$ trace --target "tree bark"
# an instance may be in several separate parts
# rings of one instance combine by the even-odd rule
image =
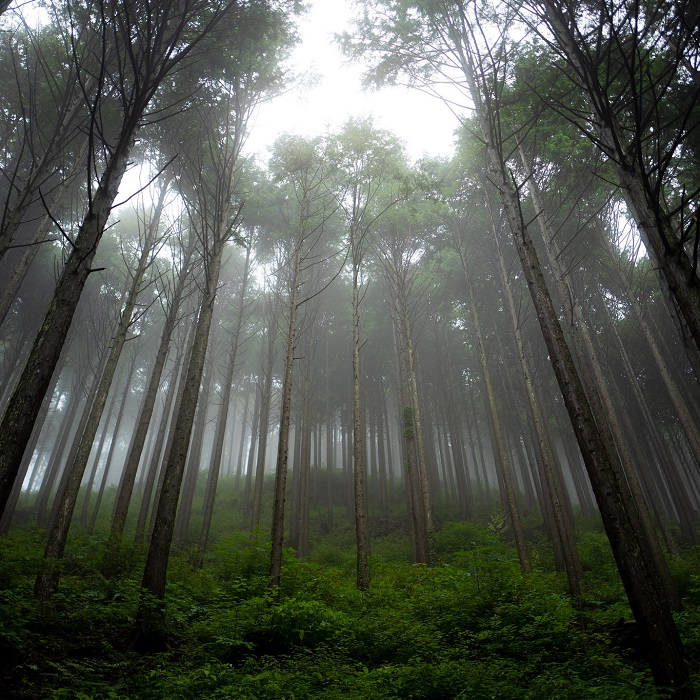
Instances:
[[[299,278],[302,255],[301,241],[296,242],[291,280],[291,292],[285,361],[282,388],[281,409],[272,521],[270,570],[269,568],[269,584],[275,595],[279,596],[279,587],[281,575],[283,540],[284,536],[284,512],[288,464],[289,436],[290,427],[294,353],[296,348],[297,318],[299,302]],[[300,438],[297,430],[295,440]]]
[[[155,510],[156,514],[141,585],[143,590],[137,615],[138,643],[144,647],[157,646],[162,642],[162,603],[165,593],[167,567],[174,529],[177,505],[197,406],[207,350],[225,241],[215,239],[209,251],[205,287],[184,383],[181,404],[175,420],[172,444],[164,464],[160,495]]]
[[[59,573],[57,562],[62,558],[70,524],[84,474],[121,355],[132,322],[137,300],[155,243],[157,225],[163,205],[165,192],[163,187],[157,208],[143,244],[137,267],[133,274],[130,289],[116,329],[107,361],[102,372],[100,380],[80,442],[74,461],[65,467],[70,470],[67,486],[48,536],[44,553],[44,568],[37,578],[35,586],[35,596],[42,601],[48,600],[58,587]]]
[[[136,120],[123,134],[100,180],[100,184],[91,201],[88,212],[81,225],[70,255],[62,273],[53,298],[20,377],[0,423],[0,511],[4,511],[37,415],[57,364],[81,294],[91,270],[92,263],[120,184],[127,167],[138,124]]]
[[[101,572],[106,576],[112,575],[116,569],[120,545],[133,492],[135,481],[156,403],[158,392],[170,347],[172,335],[176,326],[189,273],[190,264],[194,247],[195,236],[191,236],[186,248],[172,299],[170,301],[149,381],[137,418],[136,427],[127,452],[126,462],[121,476],[113,511],[109,535]],[[159,457],[162,442],[156,448]]]
[[[208,477],[203,505],[203,521],[200,533],[198,548],[200,555],[205,552],[210,528],[223,451],[225,433],[233,383],[233,377],[242,326],[244,320],[245,302],[250,265],[251,246],[248,244],[238,297],[238,306],[234,328],[232,333],[227,371],[224,380],[223,389],[210,460],[209,464]]]

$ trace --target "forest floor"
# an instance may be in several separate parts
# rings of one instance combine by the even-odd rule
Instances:
[[[273,604],[267,590],[268,545],[241,535],[225,537],[212,547],[202,567],[192,566],[192,553],[185,549],[172,553],[169,571],[166,614],[167,649],[142,655],[133,648],[134,619],[138,600],[141,553],[132,553],[132,569],[113,581],[98,574],[105,539],[104,533],[90,535],[75,528],[67,553],[60,589],[50,602],[40,605],[32,599],[33,580],[41,560],[41,532],[18,528],[0,542],[0,697],[4,700],[54,699],[177,700],[284,700],[314,698],[366,700],[375,698],[565,700],[661,698],[668,696],[653,685],[605,536],[595,526],[579,527],[578,543],[585,572],[585,592],[576,602],[567,595],[565,579],[555,571],[545,541],[530,543],[534,573],[522,575],[513,549],[489,522],[482,525],[455,523],[444,525],[435,537],[435,566],[410,565],[410,542],[398,532],[373,537],[372,589],[364,594],[355,588],[352,532],[348,526],[316,539],[309,562],[286,552],[279,601]],[[686,607],[676,618],[697,680],[700,655],[700,548],[690,548],[670,563]]]

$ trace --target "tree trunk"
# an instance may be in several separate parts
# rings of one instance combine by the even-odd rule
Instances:
[[[209,252],[205,288],[184,383],[181,405],[175,419],[173,432],[174,438],[163,467],[163,476],[160,495],[155,509],[156,513],[142,581],[143,594],[140,599],[137,617],[138,639],[140,644],[145,646],[158,645],[162,640],[162,603],[165,593],[167,567],[174,530],[177,505],[196,412],[213,315],[224,244],[222,240],[216,240]]]
[[[511,462],[507,451],[500,418],[496,404],[496,398],[493,386],[481,329],[481,325],[465,257],[461,245],[459,250],[463,271],[467,285],[471,314],[482,372],[487,407],[493,431],[495,453],[503,487],[502,499],[506,510],[516,546],[521,567],[524,572],[531,571],[525,536],[521,521]]]
[[[164,187],[161,193],[160,200],[144,242],[136,269],[133,274],[130,289],[115,332],[111,349],[98,386],[74,461],[66,466],[70,471],[66,490],[61,501],[49,534],[44,552],[44,567],[35,584],[35,594],[40,601],[48,600],[58,587],[59,573],[57,562],[62,558],[70,524],[84,474],[111,387],[124,344],[133,320],[133,314],[156,239],[155,235],[165,196]]]
[[[284,532],[284,513],[288,464],[289,438],[291,415],[294,352],[296,348],[297,320],[299,301],[299,278],[302,253],[301,241],[298,241],[295,248],[294,259],[291,281],[291,292],[285,361],[282,388],[280,422],[272,521],[270,570],[269,571],[269,585],[275,596],[279,596],[279,588],[281,573]],[[295,441],[300,438],[297,431]]]
[[[370,582],[369,563],[369,536],[366,489],[366,469],[364,451],[364,422],[362,412],[360,389],[361,374],[360,369],[360,305],[359,282],[359,262],[353,261],[353,348],[352,353],[353,383],[353,406],[352,415],[353,435],[352,448],[356,543],[357,551],[357,588],[362,591],[368,590]],[[354,259],[357,242],[353,240],[352,246]],[[356,235],[352,226],[352,239]]]
[[[189,527],[193,503],[199,479],[203,445],[214,375],[214,352],[208,351],[201,383],[202,387],[199,393],[188,454],[179,495],[179,506],[177,510],[174,534],[175,541],[181,546],[189,543]],[[210,335],[215,336],[216,326]]]
[[[502,288],[511,323],[511,328],[515,338],[522,379],[525,387],[530,415],[536,436],[540,459],[554,526],[554,537],[562,554],[562,558],[567,577],[569,592],[574,596],[580,595],[582,571],[575,540],[573,526],[566,508],[566,497],[545,428],[545,422],[540,404],[536,395],[534,380],[526,354],[518,319],[518,314],[509,281],[503,254],[494,221],[492,219],[492,229],[497,249],[497,256]]]
[[[260,389],[260,407],[258,437],[258,444],[253,497],[251,523],[251,536],[257,536],[261,518],[265,465],[268,437],[271,405],[272,385],[275,356],[276,354],[275,348],[277,335],[277,314],[275,309],[269,323],[267,331],[267,353],[263,370],[263,385]]]
[[[225,433],[233,383],[233,378],[240,335],[244,320],[245,302],[250,265],[251,246],[248,244],[240,286],[236,319],[232,335],[227,370],[224,380],[223,389],[210,460],[208,473],[208,477],[203,505],[203,521],[200,533],[198,548],[200,555],[205,552],[210,528],[223,451]]]
[[[146,474],[135,530],[134,543],[139,545],[146,535],[146,526],[154,488],[156,489],[154,504],[159,501],[161,479],[159,473],[162,469],[162,463],[169,453],[174,437],[173,423],[179,413],[184,387],[184,379],[195,336],[196,323],[193,323],[184,338],[177,352],[160,421],[158,433],[149,465],[144,467]],[[117,565],[118,557],[118,547],[114,552],[114,557],[106,558],[103,564],[107,572],[112,573],[111,564]],[[151,525],[156,511],[154,507],[150,521]],[[150,539],[151,526],[149,525],[147,539]]]
[[[139,122],[135,121],[122,135],[107,165],[76,238],[44,320],[0,423],[0,511],[4,511],[15,479],[19,471],[23,455],[31,436],[31,432],[58,361],[83,289],[91,270],[91,265],[126,168]]]
[[[190,235],[190,240],[185,252],[177,282],[169,305],[149,381],[137,418],[136,427],[127,452],[126,462],[121,476],[113,511],[110,531],[102,567],[103,576],[112,575],[117,562],[121,542],[138,469],[149,428],[155,407],[159,389],[171,342],[172,335],[178,320],[178,316],[186,283],[189,273],[189,268],[194,246],[195,237]]]
[[[125,384],[125,394],[122,398],[116,420],[113,432],[109,451],[106,459],[101,482],[97,495],[96,500],[88,525],[90,530],[94,529],[97,518],[106,487],[118,439],[122,421],[128,401],[128,390],[131,384],[136,365],[137,356],[134,352],[127,376],[127,380]]]

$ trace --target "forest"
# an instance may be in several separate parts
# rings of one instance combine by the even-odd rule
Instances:
[[[362,64],[367,90],[401,84],[441,99],[456,116],[453,154],[412,160],[402,140],[371,117],[354,115],[312,137],[283,132],[264,156],[246,149],[260,105],[304,84],[290,60],[307,6],[296,0],[0,0],[0,698],[10,700],[349,699],[691,699],[700,691],[700,220],[700,6],[690,0],[356,0],[352,27],[334,38],[347,60]]]

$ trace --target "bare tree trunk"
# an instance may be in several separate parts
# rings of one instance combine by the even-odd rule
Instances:
[[[310,370],[308,359],[305,371],[303,395],[303,410],[301,444],[301,451],[299,468],[298,527],[298,555],[303,559],[307,558],[310,550],[309,543],[309,529],[310,501],[311,497],[310,488],[311,453],[312,436]],[[311,357],[311,353],[307,353],[307,359]]]
[[[121,426],[122,421],[128,401],[128,394],[135,369],[137,356],[134,352],[130,365],[125,386],[125,390],[120,405],[112,435],[112,439],[105,463],[102,478],[88,526],[92,530],[95,525],[108,480]]]
[[[209,253],[205,288],[184,383],[181,405],[175,419],[174,438],[163,468],[163,477],[160,496],[156,505],[156,514],[142,581],[143,594],[140,600],[137,620],[139,643],[145,646],[157,645],[162,636],[162,603],[165,593],[167,567],[175,523],[176,511],[199,395],[213,315],[223,251],[223,241],[215,241]]]
[[[302,248],[300,240],[295,247],[293,268],[291,279],[291,293],[287,339],[282,391],[280,422],[272,521],[270,571],[269,586],[278,595],[281,573],[284,532],[284,513],[288,464],[289,436],[290,427],[294,353],[296,348],[297,320],[299,302],[300,268],[302,256]],[[295,440],[300,439],[297,431]]]
[[[80,438],[80,443],[74,462],[68,464],[66,468],[70,469],[68,482],[46,542],[44,553],[44,568],[37,578],[35,586],[35,596],[42,601],[48,600],[58,587],[59,573],[57,562],[62,558],[70,524],[84,474],[106,403],[128,332],[131,326],[138,296],[151,258],[156,237],[157,224],[164,201],[164,191],[161,191],[160,200],[142,247],[137,267],[133,274],[130,289],[115,332],[108,358],[103,370],[84,430]]]
[[[174,532],[174,539],[181,546],[189,543],[189,527],[193,503],[199,479],[203,444],[210,404],[211,390],[213,385],[214,369],[214,353],[211,349],[207,355],[201,383],[202,387],[199,393],[192,434],[180,492]],[[215,337],[217,328],[212,329],[211,335]],[[215,345],[212,338],[211,346]]]
[[[146,526],[153,493],[155,487],[154,507],[159,500],[161,479],[158,472],[162,470],[162,463],[169,453],[174,437],[173,423],[179,413],[184,386],[184,380],[195,336],[196,321],[185,335],[177,352],[161,417],[158,433],[149,465],[143,467],[147,471],[137,519],[134,538],[134,544],[140,544],[146,535]],[[115,549],[115,558],[105,559],[106,573],[112,574],[112,565],[117,565],[118,549]],[[151,514],[147,540],[149,539],[155,512],[155,506]]]
[[[62,369],[66,362],[60,362],[54,373],[54,376],[45,397],[24,456],[5,510],[0,519],[0,535],[7,534],[11,525],[12,517],[22,491],[22,486],[29,468],[41,434],[50,410],[50,406]],[[38,474],[36,472],[39,460],[38,456],[43,452],[38,452],[37,459],[29,484],[28,492],[31,493]],[[56,437],[57,444],[63,429],[64,421],[61,421],[61,428]],[[50,458],[47,462],[47,470],[50,463]],[[62,393],[58,398],[57,403],[63,395]]]
[[[190,240],[185,252],[177,282],[169,305],[149,381],[138,416],[135,430],[128,448],[126,462],[121,476],[113,511],[109,537],[101,570],[106,577],[112,575],[116,566],[121,542],[138,469],[155,406],[157,397],[171,342],[172,335],[178,320],[182,299],[189,273],[190,262],[194,248],[195,236],[190,236]],[[156,449],[159,456],[162,445],[162,439]],[[173,371],[177,372],[177,362]],[[149,492],[147,502],[151,502]]]
[[[261,393],[256,386],[253,390],[255,394],[253,413],[251,424],[251,432],[247,463],[244,494],[244,503],[243,508],[244,516],[251,515],[254,509],[254,503],[251,503],[251,492],[253,479],[253,475],[255,464],[256,450],[258,443],[259,421],[260,415]]]
[[[210,528],[223,451],[224,439],[233,382],[233,378],[240,335],[244,320],[245,302],[250,265],[251,246],[248,244],[240,286],[236,319],[232,335],[227,370],[224,380],[223,389],[210,460],[207,483],[203,505],[203,521],[200,533],[198,548],[200,555],[205,552]]]
[[[85,527],[88,521],[89,507],[91,495],[101,460],[102,453],[104,449],[104,445],[109,432],[109,425],[119,397],[119,389],[121,382],[121,372],[117,377],[111,392],[112,396],[106,411],[99,441],[96,449],[93,448],[92,454],[93,458],[90,467],[88,479],[85,485],[80,516],[80,524]],[[120,408],[124,404],[126,396],[121,396]],[[111,442],[114,443],[114,433]],[[125,394],[127,389],[125,385]]]
[[[680,598],[666,564],[639,479],[638,470],[631,455],[628,442],[621,427],[607,381],[602,371],[596,349],[581,308],[577,302],[573,286],[568,274],[563,268],[559,246],[546,218],[546,210],[537,184],[523,149],[520,147],[521,160],[529,178],[530,196],[538,214],[538,221],[542,234],[548,259],[558,285],[578,362],[578,371],[584,384],[588,388],[587,399],[596,415],[601,416],[599,431],[609,431],[611,444],[615,444],[620,466],[623,470],[641,522],[645,528],[647,540],[656,559],[658,572],[665,578],[665,587],[675,609],[680,609]]]
[[[471,278],[468,272],[466,261],[461,245],[459,251],[468,291],[471,316],[474,327],[480,361],[488,411],[493,431],[495,452],[503,486],[503,500],[512,530],[521,567],[524,572],[529,572],[531,568],[524,531],[521,520],[511,463],[508,454],[496,402],[496,398],[493,386],[477,308],[472,287]]]
[[[266,454],[268,438],[271,404],[273,372],[276,352],[275,350],[277,334],[277,309],[275,308],[269,321],[267,332],[267,354],[264,359],[265,365],[263,369],[263,386],[259,387],[260,395],[260,405],[257,456],[255,474],[251,521],[251,535],[256,536],[260,525]]]
[[[503,292],[508,310],[512,329],[515,338],[521,373],[527,396],[529,412],[535,432],[549,504],[554,528],[553,539],[560,550],[567,577],[569,592],[574,596],[580,595],[582,571],[575,540],[572,523],[566,508],[566,498],[554,457],[545,429],[545,422],[540,404],[536,394],[534,381],[527,358],[518,319],[518,315],[494,221],[492,219],[492,228],[497,249],[497,257]]]
[[[353,408],[352,412],[353,436],[352,444],[355,521],[357,556],[357,587],[362,591],[368,590],[370,582],[369,563],[370,552],[366,485],[366,468],[364,450],[364,424],[360,392],[361,388],[360,355],[360,305],[359,282],[359,262],[353,261],[353,349],[352,353],[353,381]],[[351,243],[354,249],[357,243]]]
[[[134,122],[129,131],[123,134],[102,176],[68,258],[51,303],[0,424],[0,511],[4,510],[44,397],[59,359],[75,310],[88,277],[95,254],[128,162],[138,123]]]

